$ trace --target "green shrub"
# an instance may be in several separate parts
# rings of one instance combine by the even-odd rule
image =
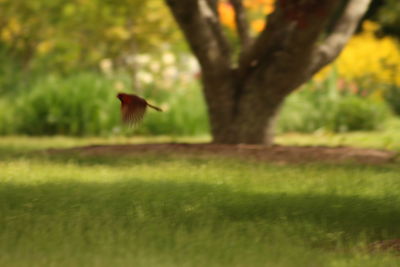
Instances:
[[[400,115],[400,87],[396,85],[392,84],[394,85],[387,86],[384,95],[385,101],[386,101],[396,115]]]
[[[378,129],[385,119],[390,116],[390,112],[385,102],[351,93],[347,88],[342,88],[340,92],[337,87],[337,78],[334,74],[321,84],[314,82],[310,82],[304,87],[287,98],[281,111],[277,126],[279,132],[313,132],[319,130],[324,130],[338,132],[372,130]]]
[[[0,95],[6,94],[17,91],[21,86],[22,84],[26,82],[27,78],[24,74],[23,67],[21,64],[18,64],[17,59],[13,58],[9,50],[4,48],[0,41]]]
[[[158,88],[153,84],[147,85],[138,94],[145,97],[151,103],[165,109],[162,114],[149,109],[142,124],[134,128],[126,127],[121,124],[119,110],[120,104],[116,96],[117,91],[126,91],[131,92],[132,82],[128,75],[119,74],[109,78],[95,72],[87,72],[64,77],[49,75],[38,80],[30,87],[12,94],[4,94],[0,106],[0,134],[57,135],[126,135],[135,134],[158,135],[199,135],[208,133],[208,123],[205,105],[198,84],[193,83],[185,89],[167,90]]]
[[[12,134],[16,133],[16,126],[15,119],[19,116],[14,112],[16,111],[13,107],[10,102],[10,99],[0,99],[0,134]]]
[[[117,124],[119,119],[118,114],[118,108],[112,79],[108,79],[94,73],[81,73],[70,77],[62,78],[54,76],[47,76],[37,81],[33,86],[18,97],[18,101],[15,104],[15,108],[18,112],[17,129],[17,133],[21,133],[33,135],[52,135],[56,134],[75,135],[89,135],[104,134],[110,132]]]
[[[389,115],[388,107],[382,102],[378,102],[370,99],[363,99],[359,97],[355,96],[347,96],[340,100],[337,104],[336,111],[332,119],[332,130],[336,132],[342,132],[364,130],[377,130]]]

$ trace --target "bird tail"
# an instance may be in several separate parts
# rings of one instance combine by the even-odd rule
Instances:
[[[160,108],[147,103],[148,106],[160,112],[162,112],[162,109]]]

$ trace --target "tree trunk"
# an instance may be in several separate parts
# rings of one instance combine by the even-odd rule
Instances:
[[[235,144],[258,144],[273,145],[274,125],[276,116],[286,94],[278,94],[275,92],[285,92],[279,88],[267,87],[264,79],[252,79],[242,80],[232,73],[225,75],[212,75],[215,77],[205,77],[203,80],[204,92],[207,105],[213,139],[214,143]]]

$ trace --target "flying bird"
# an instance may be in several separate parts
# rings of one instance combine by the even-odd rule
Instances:
[[[154,106],[150,104],[144,99],[136,95],[130,94],[120,93],[116,96],[121,102],[121,113],[122,121],[125,123],[130,124],[134,124],[138,123],[142,120],[148,106],[160,112],[163,111],[158,107]]]

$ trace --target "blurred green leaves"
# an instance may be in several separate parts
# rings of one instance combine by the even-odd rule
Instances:
[[[391,34],[397,36],[399,39],[400,35],[400,1],[396,0],[385,0],[383,5],[382,6],[379,10],[376,18],[378,22],[382,25],[384,33]]]
[[[164,40],[172,41],[178,35],[172,19],[161,1],[123,0],[110,1],[98,0],[73,0],[69,1],[51,0],[26,1],[22,0],[1,0],[0,5],[0,50],[4,51],[25,68],[33,69],[38,68],[43,68],[49,71],[69,72],[73,70],[96,67],[101,59],[108,58],[119,64],[124,64],[124,57],[128,54],[135,54],[139,50],[144,53],[157,48]]]
[[[330,72],[326,79],[319,81],[311,81],[304,86],[298,91],[289,96],[286,100],[277,123],[277,127],[280,132],[305,132],[309,133],[317,131],[336,132],[363,131],[378,130],[388,118],[392,116],[389,108],[387,104],[382,98],[378,98],[373,94],[370,95],[364,94],[370,88],[359,88],[351,83],[346,83],[338,75],[337,71],[334,67]]]
[[[30,85],[30,90],[21,89],[19,93],[0,98],[0,135],[39,135],[102,136],[140,134],[145,135],[164,135],[181,136],[206,135],[209,129],[206,113],[206,107],[202,97],[199,83],[186,84],[185,90],[178,90],[172,94],[166,88],[161,91],[154,92],[154,82],[147,84],[142,93],[151,104],[159,105],[163,110],[162,114],[149,109],[140,127],[124,127],[121,122],[119,112],[120,104],[116,96],[116,92],[125,90],[132,87],[132,80],[128,73],[115,73],[111,76],[102,75],[97,72],[90,72],[86,71],[68,75],[49,75],[41,77]],[[179,80],[170,86],[177,87]]]
[[[119,124],[118,104],[115,100],[115,92],[113,89],[113,79],[102,78],[95,74],[83,72],[64,79],[51,75],[44,77],[32,86],[31,90],[25,94],[19,96],[16,100],[14,113],[16,119],[15,124],[18,132],[33,135],[52,135],[56,134],[77,135],[85,135],[106,134],[111,132],[112,128]]]

